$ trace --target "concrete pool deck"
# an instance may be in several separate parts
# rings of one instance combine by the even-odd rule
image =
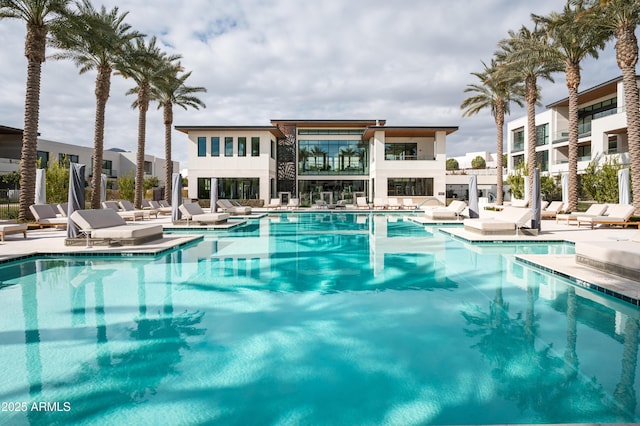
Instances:
[[[179,230],[176,234],[166,233],[162,239],[136,246],[118,246],[96,245],[90,248],[83,246],[64,246],[66,230],[51,228],[29,230],[25,239],[19,234],[8,235],[5,241],[0,243],[0,263],[22,258],[43,254],[49,255],[64,254],[114,255],[123,254],[128,256],[145,255],[155,255],[192,242],[202,238],[201,230],[228,229],[246,222],[247,217],[234,217],[231,224],[204,227],[173,225],[169,216],[154,218],[144,222],[162,224],[166,231]],[[639,231],[635,228],[604,227],[593,229],[558,223],[553,220],[543,220],[541,232],[535,236],[521,234],[510,236],[486,236],[467,231],[461,225],[461,221],[430,221],[420,220],[413,222],[418,226],[434,227],[443,226],[442,231],[462,240],[475,244],[489,244],[497,242],[545,242],[566,241],[572,243],[579,241],[588,241],[592,242],[605,241],[627,240]],[[636,305],[640,305],[640,281],[635,281],[613,275],[576,263],[574,255],[520,255],[516,257],[525,263],[544,269],[542,270],[568,278],[575,284],[598,291],[610,294]],[[382,213],[379,211],[353,210],[352,213]],[[283,210],[269,213],[279,214],[292,212]],[[406,216],[415,218],[411,211],[405,211]],[[328,212],[313,209],[306,212]],[[266,215],[262,214],[251,217],[261,217]],[[638,253],[640,257],[640,244]]]

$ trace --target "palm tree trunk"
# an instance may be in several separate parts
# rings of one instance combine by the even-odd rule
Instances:
[[[635,24],[631,23],[628,25],[621,25],[615,30],[616,38],[616,56],[618,65],[622,72],[627,119],[627,126],[628,142],[631,166],[632,182],[633,205],[635,209],[635,214],[640,214],[640,98],[636,78],[636,65],[638,58],[638,43],[635,33]]]
[[[134,204],[135,208],[139,210],[142,206],[144,181],[145,141],[146,137],[146,114],[148,109],[149,99],[149,87],[148,83],[142,83],[139,88],[138,101],[139,116],[138,119],[138,143],[136,161],[136,174],[135,181]]]
[[[172,198],[172,175],[173,171],[172,164],[172,150],[171,127],[173,121],[172,102],[165,102],[164,107],[165,140],[165,189],[164,198],[171,206]]]
[[[578,143],[578,89],[580,82],[580,71],[579,64],[566,64],[566,76],[569,99],[569,137],[568,154],[569,156],[568,169],[569,203],[566,209],[571,212],[576,211],[578,199],[578,178],[577,165]]]
[[[26,93],[25,102],[25,116],[21,156],[19,208],[18,221],[26,221],[33,218],[28,207],[34,203],[35,195],[35,184],[39,114],[41,70],[42,64],[45,60],[46,39],[47,29],[45,25],[38,25],[28,24],[25,46],[25,55],[28,60]]]
[[[536,166],[536,138],[535,115],[535,106],[537,99],[537,78],[534,76],[527,76],[525,80],[525,98],[527,105],[527,164],[529,187],[528,194],[524,194],[530,201],[532,200],[533,180],[534,170]]]
[[[104,142],[104,132],[106,104],[110,93],[110,78],[112,70],[110,66],[103,66],[98,69],[98,74],[96,78],[96,87],[95,91],[96,99],[96,106],[94,134],[93,171],[91,187],[92,187],[91,206],[92,209],[99,209],[101,197],[101,179],[103,158]]]
[[[497,134],[497,151],[496,155],[497,167],[497,176],[496,180],[497,186],[497,197],[496,204],[500,206],[503,204],[503,138],[505,106],[503,102],[500,101],[496,103],[496,116],[495,118]]]

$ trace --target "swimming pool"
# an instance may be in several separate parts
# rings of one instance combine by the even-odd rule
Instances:
[[[405,424],[632,422],[640,417],[637,405],[638,310],[634,306],[583,289],[513,259],[515,254],[530,253],[569,254],[574,248],[565,244],[468,244],[431,228],[404,221],[398,216],[328,213],[271,216],[228,231],[212,231],[202,241],[161,256],[121,258],[80,257],[38,258],[0,265],[0,366],[0,424],[66,424],[70,422],[101,424]]]

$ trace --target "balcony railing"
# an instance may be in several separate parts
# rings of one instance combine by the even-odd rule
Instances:
[[[385,160],[390,161],[433,161],[436,159],[433,155],[429,156],[425,155],[420,156],[414,155],[409,155],[403,154],[399,155],[389,154],[385,154]]]

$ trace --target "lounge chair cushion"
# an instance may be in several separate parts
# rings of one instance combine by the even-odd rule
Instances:
[[[634,235],[629,241],[607,241],[589,242],[579,241],[575,243],[576,261],[594,268],[635,280],[640,276],[640,232]]]
[[[211,223],[224,222],[231,216],[227,213],[205,213],[200,206],[196,203],[183,203],[179,208],[182,213],[187,220],[204,223]]]
[[[116,239],[139,239],[153,236],[162,237],[163,230],[162,225],[156,224],[127,224],[121,216],[111,209],[98,209],[94,210],[77,210],[72,213],[71,218],[81,231],[91,231],[91,238]]]
[[[252,209],[248,206],[237,206],[232,204],[229,200],[225,199],[221,199],[217,201],[217,205],[227,213],[241,215],[251,214]]]
[[[606,215],[590,216],[578,216],[576,219],[579,225],[582,223],[589,223],[592,227],[597,224],[623,223],[628,221],[633,214],[635,210],[634,206],[625,204],[615,204],[608,207]]]
[[[605,204],[593,204],[584,212],[576,212],[561,214],[556,215],[556,223],[560,220],[566,220],[567,223],[572,220],[575,221],[578,217],[593,216],[597,216],[604,215],[605,211],[607,211],[608,206]]]
[[[448,219],[457,219],[459,215],[463,212],[466,207],[466,203],[462,201],[458,200],[454,200],[446,207],[442,206],[438,206],[425,209],[425,214],[428,218],[433,219],[445,220]]]
[[[49,225],[53,226],[62,225],[67,225],[67,218],[57,216],[58,213],[56,208],[52,205],[48,204],[34,204],[29,207],[31,212],[39,225]]]
[[[465,229],[470,231],[479,232],[483,234],[511,234],[516,232],[517,228],[523,227],[527,222],[531,220],[533,213],[531,209],[527,209],[516,207],[505,207],[502,211],[498,213],[492,218],[464,219],[464,225]]]

